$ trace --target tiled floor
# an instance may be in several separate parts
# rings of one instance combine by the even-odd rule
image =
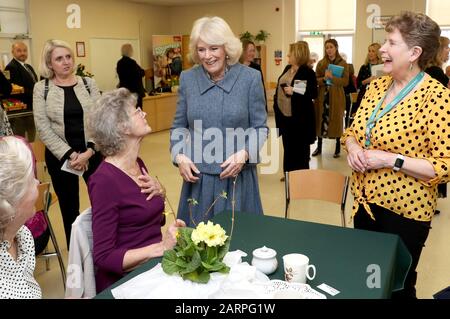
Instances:
[[[431,298],[434,293],[450,285],[450,199],[439,199],[438,207],[442,213],[434,218],[431,231],[421,257],[418,269],[419,274],[417,288],[419,298]],[[172,204],[176,210],[181,186],[181,179],[176,168],[171,163],[168,148],[168,131],[150,134],[142,143],[141,156],[149,168],[152,175],[156,175],[167,188],[167,194]],[[281,172],[279,168],[275,174],[259,174],[260,188],[264,210],[267,215],[284,216],[284,183],[280,182]],[[339,209],[331,204],[325,204],[313,201],[298,203],[292,203],[290,212],[303,220],[340,225]],[[42,288],[44,298],[60,298],[64,296],[59,268],[56,258],[52,258],[50,271],[45,271],[45,263],[42,259],[37,260],[35,275]],[[347,164],[345,154],[336,160],[332,156],[334,149],[334,141],[325,139],[323,152],[321,157],[311,159],[311,168],[321,168],[339,171],[349,175],[350,171]],[[58,205],[54,205],[51,209],[51,216],[59,242],[64,242],[63,228]],[[81,181],[81,211],[90,206],[89,201],[84,183]],[[348,219],[352,205],[352,197],[349,192],[346,214]],[[62,243],[64,256],[67,263],[67,248]],[[269,116],[269,126],[274,127],[273,117]],[[320,212],[315,214],[311,212]]]

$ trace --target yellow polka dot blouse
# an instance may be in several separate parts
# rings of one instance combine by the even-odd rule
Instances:
[[[372,203],[384,207],[402,216],[420,221],[430,221],[436,208],[437,184],[449,181],[450,154],[450,91],[437,81],[426,75],[418,88],[406,97],[377,122],[371,133],[371,149],[376,149],[403,155],[408,157],[426,159],[433,165],[435,172],[435,178],[426,182],[388,168],[369,170],[364,173],[353,172],[352,179],[352,190],[355,200],[353,208],[354,215],[362,203],[371,214],[367,203]],[[391,76],[384,76],[376,80],[372,81],[358,110],[351,127],[346,130],[342,138],[342,144],[350,136],[354,136],[360,145],[364,148],[366,123],[378,103],[385,95],[393,80]],[[386,106],[384,102],[380,111]]]

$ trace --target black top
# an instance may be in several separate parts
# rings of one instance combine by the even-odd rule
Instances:
[[[28,109],[32,110],[33,91],[34,85],[38,78],[33,68],[28,64],[26,64],[27,70],[21,63],[15,59],[12,59],[10,63],[4,68],[10,72],[10,82],[18,85],[24,88],[24,94],[15,95],[15,99],[16,98],[26,104]]]
[[[177,56],[173,58],[171,63],[169,65],[170,70],[170,74],[173,76],[178,76],[181,74],[182,68],[182,62],[181,58]]]
[[[126,56],[122,56],[122,58],[117,62],[117,66],[116,70],[119,78],[119,87],[125,87],[133,93],[137,93],[140,98],[145,97],[145,90],[142,82],[142,78],[145,74],[145,71],[138,65],[136,61]]]
[[[371,64],[369,63],[361,66],[357,78],[357,87],[359,91],[358,93],[358,97],[356,103],[355,102],[352,107],[352,111],[354,114],[359,107],[359,106],[363,98],[367,88],[368,84],[363,85],[362,82],[372,76],[371,71]]]
[[[447,76],[440,67],[436,66],[432,66],[428,68],[424,71],[427,73],[433,78],[437,80],[441,83],[446,87],[447,87],[449,80],[449,79]]]
[[[267,100],[265,86],[264,82],[263,73],[259,64],[252,61],[251,63],[250,61],[249,67],[250,67],[257,70],[261,73],[261,78],[264,91],[264,93],[266,104],[266,112],[268,111],[267,106]]]
[[[6,78],[4,74],[0,70],[0,94],[4,95],[2,96],[4,97],[8,97],[11,92],[12,88],[11,84]]]
[[[86,151],[86,144],[84,134],[84,113],[81,104],[75,94],[74,88],[76,84],[71,86],[58,86],[64,90],[64,117],[65,133],[65,137],[68,143],[72,150],[78,152],[82,152]]]

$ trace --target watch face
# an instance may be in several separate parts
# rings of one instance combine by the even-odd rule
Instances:
[[[399,169],[402,167],[404,160],[400,158],[397,158],[395,162],[394,166]]]

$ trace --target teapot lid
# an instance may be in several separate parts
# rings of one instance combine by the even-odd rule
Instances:
[[[265,246],[263,246],[263,247],[255,249],[253,252],[253,256],[260,259],[267,259],[274,258],[276,255],[277,254],[275,250],[267,247]]]

